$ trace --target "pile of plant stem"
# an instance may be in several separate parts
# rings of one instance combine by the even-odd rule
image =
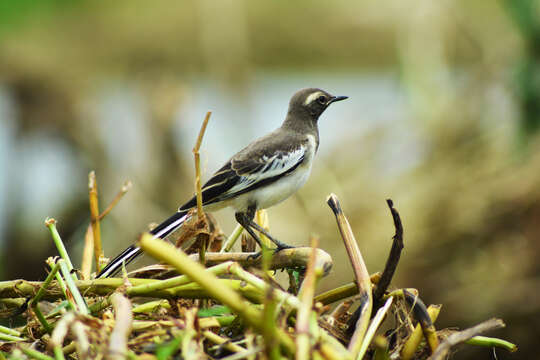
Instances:
[[[0,314],[10,326],[0,326],[0,359],[171,359],[331,359],[444,359],[460,343],[515,351],[518,347],[506,341],[478,335],[505,326],[501,319],[492,319],[462,331],[445,329],[437,330],[434,324],[441,309],[440,305],[425,306],[416,289],[406,288],[389,289],[403,246],[403,230],[400,217],[391,200],[387,201],[396,228],[388,259],[381,273],[369,274],[350,226],[335,195],[329,195],[327,202],[334,215],[354,273],[354,281],[317,295],[317,281],[332,269],[332,257],[318,247],[317,239],[311,239],[311,246],[277,251],[265,247],[260,256],[256,253],[253,239],[243,235],[240,225],[226,239],[213,218],[202,211],[198,151],[209,116],[208,113],[194,151],[198,205],[178,235],[174,234],[177,246],[144,233],[137,242],[143,251],[161,263],[127,274],[125,270],[118,278],[96,279],[90,269],[102,269],[105,260],[101,246],[100,223],[131,186],[127,182],[108,207],[100,214],[95,174],[91,172],[89,178],[90,217],[80,269],[75,269],[60,237],[54,219],[47,219],[45,223],[59,252],[59,257],[46,259],[50,271],[43,282],[16,280],[0,282]],[[287,271],[289,282],[287,290],[275,278],[277,270]],[[257,222],[268,229],[266,212],[257,212]],[[230,252],[234,244],[241,236],[243,252]],[[261,233],[261,239],[269,248],[270,242]]]
[[[138,244],[149,255],[169,266],[155,266],[137,273],[155,278],[124,277],[105,279],[92,279],[81,271],[74,270],[70,258],[65,250],[53,219],[45,221],[60,253],[60,258],[46,260],[51,270],[43,283],[18,280],[0,282],[0,304],[4,318],[23,315],[27,322],[21,327],[0,327],[1,356],[6,358],[63,359],[125,358],[166,359],[175,357],[187,359],[219,358],[236,359],[284,358],[309,359],[444,359],[453,345],[464,342],[475,345],[504,348],[515,352],[516,346],[500,339],[477,336],[483,332],[505,326],[501,320],[493,319],[465,331],[436,330],[434,324],[441,307],[436,305],[425,306],[415,289],[387,290],[402,248],[402,230],[399,215],[389,200],[396,227],[391,253],[383,272],[369,276],[346,218],[340,208],[337,197],[331,195],[328,200],[334,213],[354,270],[355,281],[315,296],[317,281],[331,270],[332,261],[329,255],[316,247],[317,240],[312,238],[312,247],[287,249],[278,252],[264,251],[260,258],[251,253],[232,253],[225,251],[241,235],[240,227],[223,243],[206,217],[199,219],[194,215],[181,235],[186,241],[186,234],[197,238],[197,243],[214,250],[191,256],[169,243],[144,233]],[[286,269],[290,279],[289,289],[283,289],[274,278],[276,269]],[[87,231],[87,245],[95,243],[96,237]],[[171,273],[170,267],[182,275],[161,279]],[[385,332],[379,329],[385,318]],[[357,311],[349,311],[357,305]]]

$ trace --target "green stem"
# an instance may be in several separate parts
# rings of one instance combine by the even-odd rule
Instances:
[[[84,280],[80,280],[75,283],[80,291],[84,293],[87,298],[93,297],[108,296],[119,287],[123,285],[123,279],[119,278],[106,278],[108,279]],[[196,283],[191,283],[180,286],[163,290],[149,292],[140,296],[167,299],[170,299],[179,297],[192,299],[197,298],[209,298],[211,294]],[[14,280],[10,281],[0,282],[0,298],[19,298],[22,296],[32,297],[36,295],[38,289],[42,283],[40,282],[31,282],[23,280]],[[262,299],[262,295],[261,291],[250,285],[246,285],[241,280],[221,279],[216,279],[219,283],[232,289],[251,301],[257,303],[261,303]],[[63,297],[57,284],[53,283],[51,287],[47,289],[43,299],[50,300],[56,300]],[[159,282],[162,280],[129,278],[128,281],[135,285],[155,282]],[[109,305],[102,302],[98,302],[91,306],[94,313]]]
[[[180,275],[169,279],[147,284],[143,284],[130,288],[126,291],[127,295],[131,296],[135,296],[142,295],[149,292],[154,291],[162,290],[190,283],[193,281],[188,276],[184,275]],[[233,263],[229,261],[212,267],[207,269],[206,271],[215,275],[219,275],[225,273],[230,265]]]
[[[61,271],[67,286],[71,293],[75,302],[77,305],[77,309],[80,313],[84,315],[88,315],[89,311],[85,301],[81,295],[73,279],[70,275],[70,272],[66,263],[63,259],[58,261]]]
[[[476,336],[466,341],[467,344],[486,347],[495,347],[502,348],[511,352],[514,352],[518,350],[518,346],[514,344],[505,340],[500,339],[496,338],[481,336]]]
[[[350,283],[343,285],[320,294],[315,297],[315,302],[321,302],[324,306],[338,301],[358,294],[358,288],[355,282],[350,282]]]
[[[229,268],[229,272],[233,274],[242,280],[253,286],[265,294],[268,291],[269,285],[261,279],[254,275],[244,270],[241,266],[234,262]],[[277,289],[273,289],[273,294],[280,302],[284,302],[288,305],[297,310],[301,305],[300,300],[296,297],[286,292]]]
[[[17,336],[21,336],[21,334],[19,331],[3,326],[0,325],[0,333],[3,333],[8,335]]]
[[[317,328],[310,326],[311,319],[316,280],[317,275],[314,268],[316,257],[316,251],[318,244],[317,240],[313,238],[311,246],[312,246],[312,250],[306,273],[299,295],[301,303],[297,314],[296,331],[297,335],[296,340],[297,349],[296,360],[308,360],[310,357],[311,348],[310,343],[310,337],[315,335],[312,329]]]
[[[59,272],[55,273],[55,277],[58,283],[65,298],[67,298],[67,289],[66,285]],[[52,270],[56,265],[55,260],[51,257],[46,260],[46,262]],[[72,304],[69,302],[68,302],[71,308]]]
[[[60,264],[58,263],[56,264],[55,264],[45,280],[42,284],[34,298],[30,301],[30,306],[35,307],[41,299],[45,293],[46,290],[49,286],[52,280],[55,276],[60,268]]]
[[[45,224],[49,229],[56,247],[62,259],[64,259],[67,265],[68,270],[71,274],[70,276],[74,280],[78,280],[77,276],[75,272],[71,273],[73,269],[73,266],[69,256],[56,227],[56,220],[51,218],[45,219]]]
[[[25,339],[18,336],[16,336],[0,333],[0,340],[3,341],[24,341]]]
[[[162,300],[149,301],[145,303],[133,307],[132,311],[134,314],[141,313],[151,313],[155,311],[159,308],[170,309],[170,305],[168,301],[164,300],[160,299]]]
[[[38,303],[44,295],[52,280],[57,274],[60,267],[59,262],[53,266],[51,271],[39,289],[35,297],[30,301],[30,305],[36,316],[38,320],[42,325],[44,329],[47,333],[52,333],[52,328],[45,318],[41,311],[38,307]]]
[[[243,227],[239,224],[238,223],[233,232],[226,240],[222,247],[221,252],[220,250],[221,253],[228,252],[230,251],[244,230]]]
[[[52,333],[53,328],[52,327],[47,321],[41,310],[36,306],[32,308],[38,320],[42,325],[44,330],[48,333]]]
[[[61,346],[59,345],[58,345],[54,347],[53,350],[55,357],[56,360],[65,360],[64,354]]]
[[[53,360],[55,359],[51,357],[40,352],[35,350],[28,347],[22,347],[22,345],[19,349],[25,354],[34,359],[43,360]]]

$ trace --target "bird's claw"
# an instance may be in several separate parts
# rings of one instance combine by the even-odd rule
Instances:
[[[293,246],[285,244],[282,244],[277,247],[272,249],[266,249],[272,251],[272,255],[274,255],[281,251],[282,250],[288,249],[295,248],[295,246]],[[259,251],[259,252],[252,254],[247,257],[247,260],[250,261],[259,259],[262,255],[262,251]]]
[[[281,243],[278,247],[277,246],[274,250],[274,254],[282,250],[295,248],[297,247],[290,245]]]
[[[260,252],[257,252],[248,256],[247,259],[249,261],[255,260],[259,259],[262,255],[262,251],[258,251]]]

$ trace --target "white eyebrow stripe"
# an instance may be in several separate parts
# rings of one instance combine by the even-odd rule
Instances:
[[[304,105],[308,105],[309,104],[315,100],[320,96],[324,94],[320,91],[317,91],[311,94],[307,97],[305,102]]]

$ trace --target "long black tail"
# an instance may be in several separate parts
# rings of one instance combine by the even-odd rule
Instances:
[[[97,278],[105,278],[114,275],[122,268],[122,264],[128,264],[142,253],[141,249],[135,245],[131,245],[116,257],[103,268],[97,276]],[[156,237],[162,239],[183,225],[188,217],[188,211],[179,211],[164,221],[151,231],[149,232]]]

